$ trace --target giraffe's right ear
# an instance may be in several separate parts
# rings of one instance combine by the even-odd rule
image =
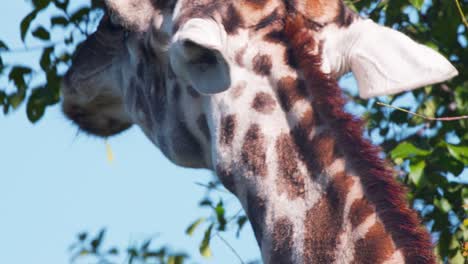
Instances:
[[[348,26],[324,31],[323,63],[324,70],[337,77],[350,70],[354,73],[358,83],[360,95],[363,98],[394,94],[445,81],[457,75],[457,71],[447,59],[431,48],[417,43],[405,35],[395,30],[379,25],[368,19],[357,19]]]

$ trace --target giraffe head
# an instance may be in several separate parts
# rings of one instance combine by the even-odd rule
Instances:
[[[79,49],[64,80],[63,91],[63,111],[85,131],[102,136],[109,136],[120,132],[136,123],[170,159],[181,165],[193,167],[213,167],[213,149],[218,147],[213,139],[223,132],[212,120],[222,112],[252,112],[252,119],[258,114],[284,115],[293,95],[282,96],[279,88],[292,86],[299,75],[283,27],[288,17],[301,15],[306,22],[304,30],[312,32],[316,43],[313,49],[322,59],[321,65],[310,65],[336,79],[352,70],[358,81],[361,96],[365,98],[395,93],[442,81],[454,76],[456,71],[445,58],[428,48],[414,42],[399,32],[380,26],[369,20],[360,18],[346,7],[342,1],[306,0],[255,0],[230,1],[196,0],[161,1],[153,0],[106,0],[107,11],[96,32],[87,39]],[[228,141],[231,135],[219,135]],[[238,102],[233,103],[233,98],[238,98]],[[236,123],[229,119],[224,122]]]

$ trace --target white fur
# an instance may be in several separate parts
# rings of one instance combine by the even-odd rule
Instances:
[[[379,25],[370,20],[359,19],[346,28],[339,28],[333,25],[326,28],[322,36],[324,43],[323,57],[324,61],[323,70],[332,73],[335,77],[339,77],[350,70],[354,73],[359,85],[360,97],[365,98],[398,93],[441,82],[450,79],[458,74],[457,70],[440,54],[426,46],[418,44],[400,32]]]

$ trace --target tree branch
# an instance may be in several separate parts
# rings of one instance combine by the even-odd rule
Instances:
[[[463,116],[451,117],[441,117],[437,118],[429,117],[413,112],[409,111],[405,109],[389,105],[381,102],[377,102],[378,105],[384,106],[386,107],[395,109],[412,115],[420,117],[426,120],[433,121],[456,121],[468,119],[468,115]]]

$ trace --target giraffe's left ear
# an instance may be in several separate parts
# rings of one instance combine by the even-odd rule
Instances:
[[[324,70],[329,72],[337,78],[346,72],[351,70],[358,81],[360,96],[364,98],[393,94],[445,81],[457,75],[457,71],[447,59],[429,47],[417,43],[398,31],[379,25],[370,20],[358,18],[347,27],[329,30],[325,29],[324,36],[323,58]]]
[[[230,69],[228,63],[226,62],[224,49],[226,40],[226,32],[214,21],[205,19],[195,18],[185,22],[173,37],[173,44],[170,49],[170,60],[172,67],[177,75],[190,83],[199,93],[208,95],[226,91],[231,86]]]

